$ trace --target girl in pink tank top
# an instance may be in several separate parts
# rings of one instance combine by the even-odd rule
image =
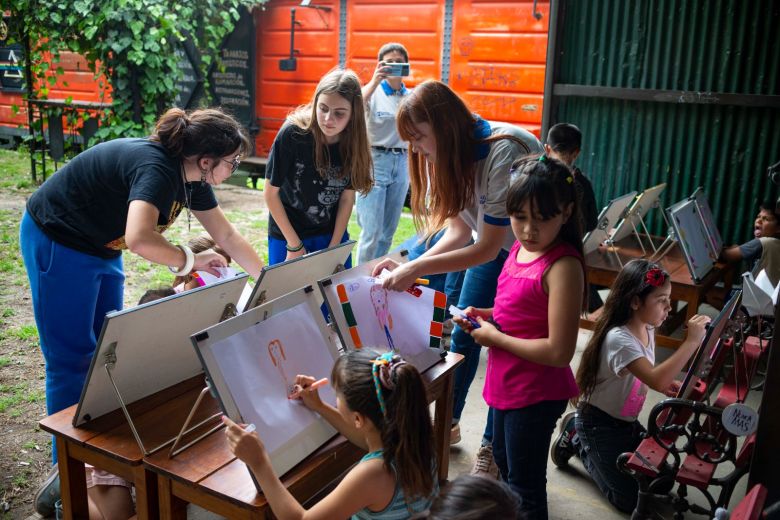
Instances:
[[[569,364],[574,354],[584,291],[584,274],[578,200],[572,172],[563,163],[543,156],[521,158],[512,166],[514,178],[507,194],[507,210],[516,239],[499,277],[496,297],[493,309],[466,308],[465,313],[480,325],[476,328],[463,318],[456,322],[480,344],[489,348],[487,373],[483,395],[494,414],[493,453],[502,477],[521,497],[521,508],[529,519],[547,519],[546,480],[547,453],[556,421],[565,410],[567,401],[578,393]]]

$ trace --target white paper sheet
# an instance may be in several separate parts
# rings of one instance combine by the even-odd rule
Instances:
[[[743,287],[742,304],[746,309],[750,316],[770,316],[774,315],[774,307],[777,303],[780,292],[780,283],[775,286],[773,286],[764,269],[754,278],[751,272],[747,272],[743,273]]]
[[[260,322],[211,346],[211,350],[218,364],[232,396],[245,421],[254,424],[268,451],[272,452],[290,439],[317,421],[317,415],[306,408],[300,401],[287,399],[296,376],[300,374],[313,376],[317,379],[329,377],[334,361],[315,324],[310,318],[307,305],[303,303]],[[329,384],[319,390],[322,400],[335,406],[336,400],[334,391]]]

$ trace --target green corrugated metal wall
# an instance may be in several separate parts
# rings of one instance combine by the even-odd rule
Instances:
[[[665,207],[689,195],[698,186],[703,184],[726,243],[742,242],[752,237],[752,224],[758,201],[776,196],[778,190],[766,180],[766,167],[780,160],[780,109],[718,104],[718,93],[776,96],[780,94],[780,1],[705,0],[687,1],[565,0],[559,3],[554,84],[701,92],[705,103],[635,101],[595,97],[553,96],[551,123],[566,121],[577,124],[584,133],[583,152],[577,163],[593,179],[599,204],[633,189],[640,190],[664,181],[670,183],[663,197]],[[662,232],[660,213],[656,212],[655,232]]]

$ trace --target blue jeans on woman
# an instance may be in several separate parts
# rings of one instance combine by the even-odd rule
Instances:
[[[358,263],[364,263],[387,254],[391,246],[393,237],[397,228],[410,182],[408,172],[407,153],[372,148],[374,186],[366,195],[358,195],[356,201],[357,221],[361,229],[358,245]]]
[[[506,410],[491,409],[493,414],[493,455],[502,477],[518,495],[521,500],[520,508],[527,520],[547,520],[548,516],[547,508],[546,479],[547,460],[551,439],[557,419],[564,413],[567,404],[567,400],[541,401],[523,408]]]
[[[635,479],[619,470],[616,464],[618,457],[623,453],[635,451],[641,441],[641,437],[646,429],[637,421],[631,422],[617,419],[596,407],[585,403],[579,403],[575,422],[575,427],[579,438],[578,453],[584,466],[600,490],[613,506],[624,513],[631,513],[636,508],[638,493],[638,485]]]
[[[457,306],[462,309],[472,306],[478,308],[493,308],[496,293],[498,277],[508,256],[508,251],[502,249],[494,260],[477,266],[471,267],[466,270]],[[476,374],[480,358],[481,346],[475,342],[473,338],[456,325],[452,331],[451,351],[464,355],[464,362],[456,368],[454,380],[454,398],[453,421],[457,423],[461,417],[469,388]],[[493,435],[492,415],[494,410],[490,409],[487,418],[482,445],[489,445]]]
[[[51,415],[78,402],[100,335],[106,313],[122,309],[124,280],[122,257],[106,259],[77,251],[50,239],[38,226],[26,211],[20,223],[20,246],[30,285],[34,314],[39,336],[40,347],[46,364],[46,397],[47,413]],[[56,446],[53,446],[53,455],[56,462]]]

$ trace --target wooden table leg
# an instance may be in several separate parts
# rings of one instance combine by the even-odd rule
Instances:
[[[134,482],[136,493],[136,510],[138,520],[154,519],[159,517],[159,507],[157,477],[153,472],[147,470],[142,464],[133,469],[134,477]]]
[[[70,445],[67,440],[56,436],[56,442],[58,454],[58,465],[60,477],[61,495],[64,516],[65,520],[78,519],[89,518],[85,471],[84,463],[70,456]]]
[[[162,475],[157,475],[159,511],[159,516],[161,520],[186,520],[187,516],[187,503],[174,495],[172,489],[172,483],[171,479]]]
[[[453,398],[454,378],[454,371],[450,371],[442,383],[442,394],[437,398],[434,410],[434,440],[436,457],[438,465],[438,475],[440,483],[444,483],[448,479],[450,440],[450,432],[452,425]]]

